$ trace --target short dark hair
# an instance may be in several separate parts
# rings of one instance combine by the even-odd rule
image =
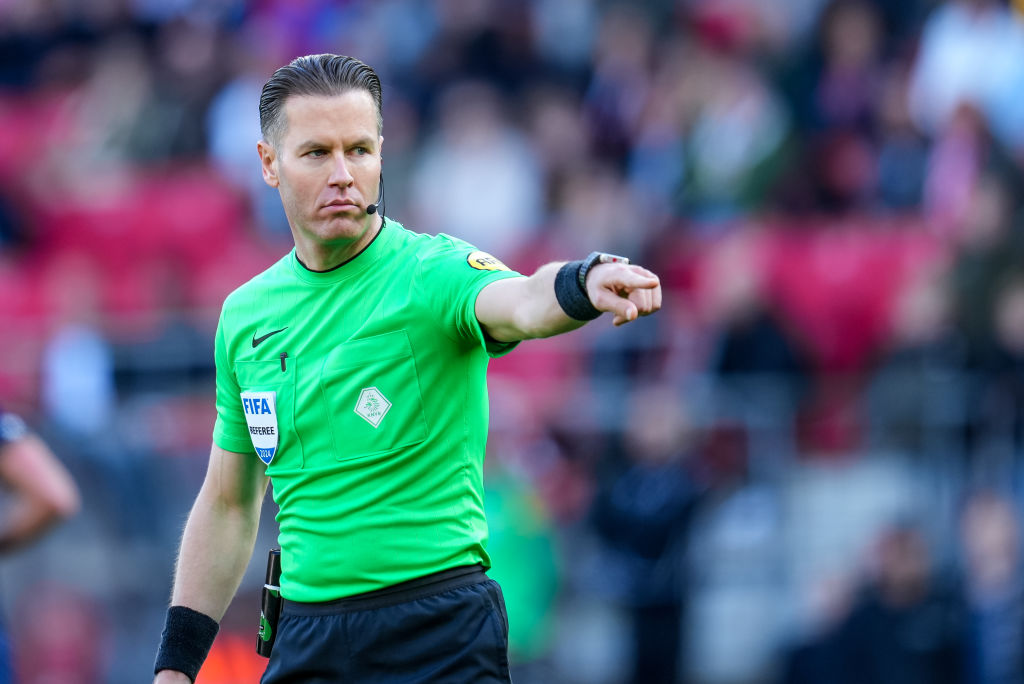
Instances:
[[[331,54],[318,54],[299,57],[275,71],[262,90],[259,107],[261,132],[265,140],[270,142],[280,134],[283,124],[282,110],[287,97],[295,95],[319,95],[328,96],[339,95],[352,90],[363,90],[369,93],[374,100],[377,116],[378,134],[382,133],[382,92],[380,79],[372,67],[353,57]]]

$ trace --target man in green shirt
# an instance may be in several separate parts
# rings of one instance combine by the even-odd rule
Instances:
[[[607,310],[618,326],[659,309],[662,297],[657,276],[620,258],[594,253],[584,261],[546,265],[527,278],[458,239],[410,232],[380,212],[382,126],[380,81],[370,67],[348,56],[318,55],[299,58],[276,72],[264,88],[260,104],[263,139],[257,144],[265,181],[279,190],[295,243],[294,251],[226,298],[216,336],[217,418],[209,468],[183,534],[172,599],[155,668],[157,683],[193,681],[252,554],[262,499],[270,481],[279,510],[283,612],[264,682],[419,681],[508,682],[507,625],[500,589],[482,573],[489,567],[483,506],[482,466],[487,426],[486,366],[490,357],[510,351],[518,341],[568,332]]]

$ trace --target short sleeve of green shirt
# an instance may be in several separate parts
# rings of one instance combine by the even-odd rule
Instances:
[[[446,330],[452,330],[452,337],[473,345],[481,345],[491,357],[501,356],[513,350],[518,342],[505,343],[494,340],[485,334],[476,317],[475,309],[476,299],[483,288],[495,281],[523,275],[509,269],[499,260],[463,241],[441,233],[432,242],[430,250],[423,255],[414,282],[417,294],[425,298],[429,310],[439,317]]]
[[[216,390],[216,402],[217,416],[214,428],[213,441],[219,447],[228,451],[239,453],[255,453],[241,406],[240,391],[228,357],[223,327],[225,323],[222,311],[215,338]]]

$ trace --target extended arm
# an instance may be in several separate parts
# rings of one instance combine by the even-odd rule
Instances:
[[[263,499],[270,479],[263,472],[262,465],[254,455],[230,452],[214,446],[211,453],[207,474],[188,519],[183,536],[177,564],[171,603],[175,606],[184,606],[218,621],[222,618],[236,591],[253,552]],[[189,682],[187,675],[171,670],[164,670],[157,674],[155,682]]]
[[[79,492],[69,474],[44,442],[36,436],[29,434],[0,448],[0,480],[11,490],[13,501],[4,514],[4,523],[0,532],[0,552],[6,552],[36,539],[56,523],[75,514],[80,506]]]
[[[476,302],[476,316],[485,331],[492,339],[505,342],[554,336],[581,327],[586,321],[570,318],[558,303],[555,293],[555,278],[563,263],[550,263],[542,267],[530,277],[504,279],[491,283],[480,292]],[[619,326],[660,309],[662,296],[660,282],[654,273],[635,265],[609,263],[594,266],[586,276],[586,290],[591,303],[598,311],[614,313],[614,325]]]

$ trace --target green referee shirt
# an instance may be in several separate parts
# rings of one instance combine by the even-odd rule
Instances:
[[[216,334],[217,416],[213,439],[224,450],[251,454],[265,463],[279,511],[283,595],[292,601],[319,602],[366,592],[456,566],[490,562],[486,552],[487,530],[483,507],[482,465],[488,422],[486,370],[489,359],[515,347],[486,338],[475,316],[475,301],[482,287],[501,278],[519,277],[495,259],[452,237],[419,235],[388,219],[375,240],[354,259],[329,272],[310,272],[299,263],[294,251],[227,297]]]

